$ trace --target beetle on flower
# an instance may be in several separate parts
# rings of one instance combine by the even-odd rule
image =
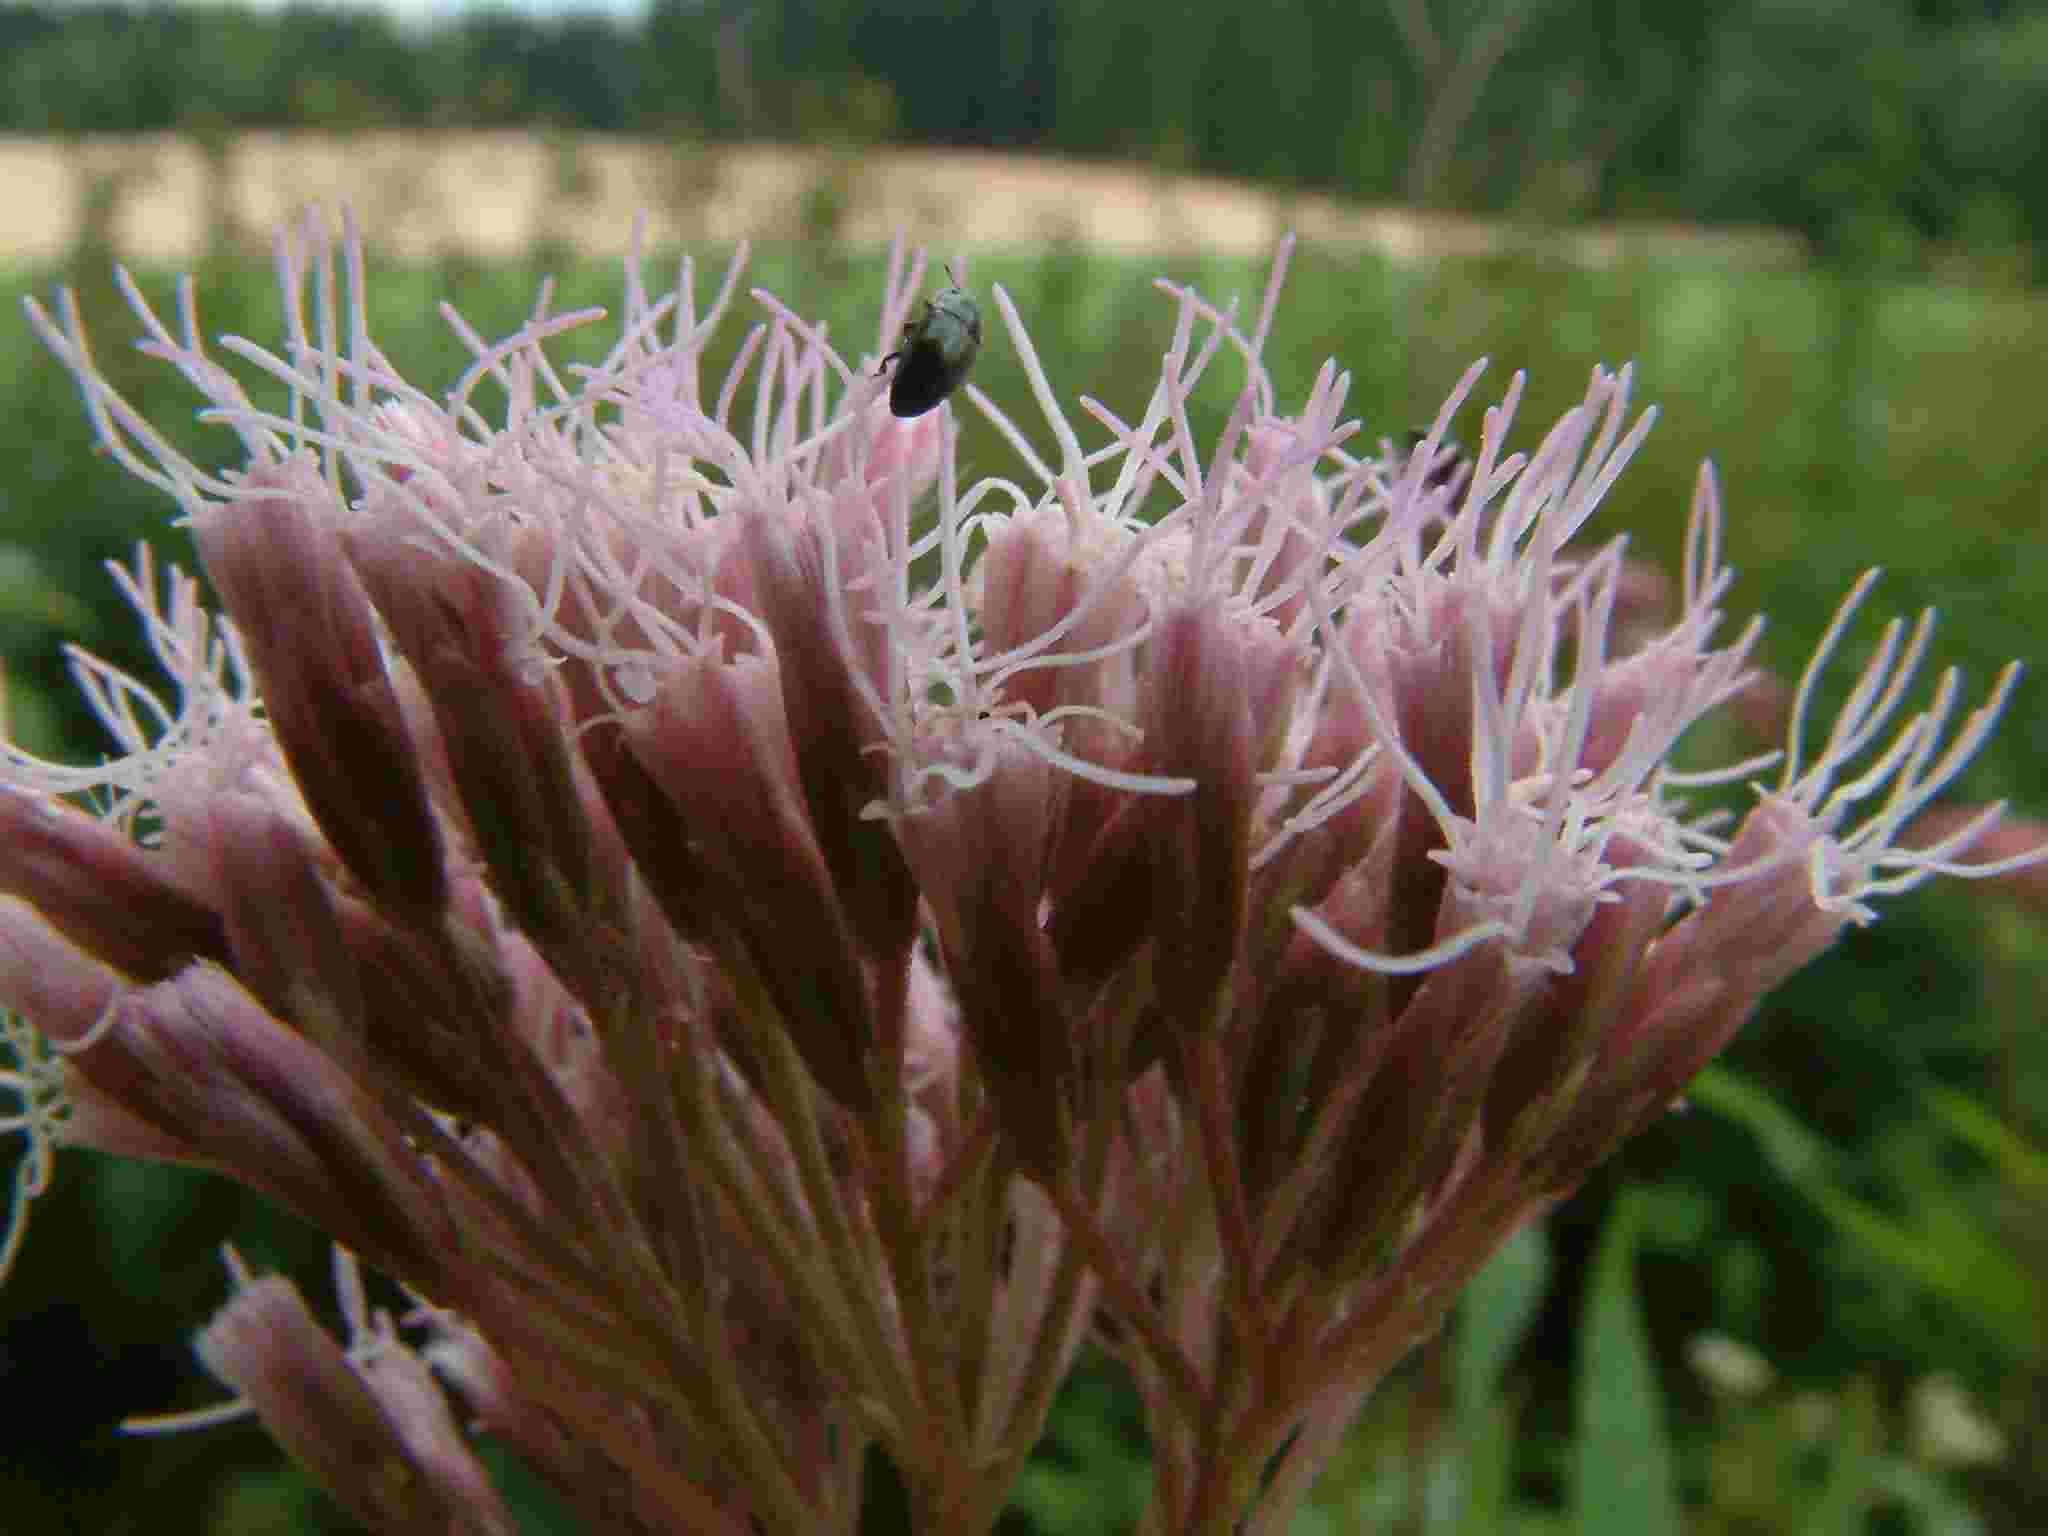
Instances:
[[[896,363],[890,390],[891,413],[900,418],[914,418],[936,407],[963,383],[982,345],[982,322],[979,302],[954,279],[948,268],[949,285],[924,303],[918,315],[904,324],[898,350],[883,360],[883,367]]]

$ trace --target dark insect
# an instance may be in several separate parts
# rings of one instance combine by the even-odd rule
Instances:
[[[950,285],[923,303],[922,311],[904,324],[898,350],[882,360],[881,369],[897,364],[890,391],[890,409],[897,418],[913,418],[937,406],[964,381],[980,348],[982,337],[981,310],[975,298],[958,284],[947,267]]]

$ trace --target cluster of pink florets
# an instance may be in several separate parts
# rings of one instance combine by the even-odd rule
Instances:
[[[857,1509],[861,1446],[884,1446],[937,1530],[985,1526],[1091,1324],[1132,1364],[1153,1421],[1162,1530],[1202,1530],[1280,1492],[1495,1246],[1667,1106],[1773,986],[1885,893],[1955,866],[1989,818],[1912,853],[1895,836],[1984,738],[2012,679],[1943,746],[1955,686],[1899,723],[1926,632],[1892,632],[1815,760],[1792,755],[1746,821],[1722,837],[1686,796],[1765,764],[1675,770],[1680,737],[1744,687],[1754,628],[1721,640],[1716,488],[1702,472],[1677,619],[1655,619],[1619,543],[1586,549],[1584,530],[1650,423],[1628,420],[1629,374],[1594,373],[1585,400],[1525,452],[1508,451],[1521,380],[1489,411],[1470,462],[1445,445],[1475,368],[1413,452],[1362,451],[1334,363],[1285,411],[1260,360],[1286,257],[1250,327],[1183,289],[1157,386],[1131,421],[1091,401],[1087,450],[1005,294],[994,302],[1044,419],[1029,429],[975,395],[1024,468],[962,487],[951,411],[897,420],[878,377],[772,301],[714,394],[699,359],[736,299],[740,262],[700,315],[689,276],[659,300],[631,279],[618,344],[591,368],[558,371],[546,343],[596,316],[537,314],[438,398],[400,379],[362,328],[360,250],[310,229],[280,244],[287,342],[220,348],[289,390],[287,410],[259,408],[203,343],[188,289],[173,327],[134,296],[153,353],[186,372],[247,458],[218,476],[174,453],[103,379],[72,316],[33,318],[80,379],[104,444],[187,515],[224,614],[143,562],[124,580],[173,683],[168,699],[85,657],[79,674],[124,754],[91,770],[0,758],[0,992],[61,1054],[68,1138],[217,1168],[291,1206],[409,1289],[413,1335],[479,1423],[509,1440],[590,1516],[658,1530],[844,1529]],[[250,1281],[203,1343],[206,1357],[305,1462],[391,1529],[500,1529],[503,1516],[392,1322],[356,1297],[351,1348],[329,1344],[282,1281]],[[1220,439],[1197,447],[1189,401],[1222,373],[1244,379]],[[897,333],[921,272],[896,262],[878,334]]]

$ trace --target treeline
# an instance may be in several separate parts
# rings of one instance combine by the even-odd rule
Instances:
[[[27,4],[0,10],[0,131],[45,134],[306,127],[512,125],[693,138],[900,141],[1108,156],[1393,200],[1558,218],[1640,216],[1766,223],[1802,230],[1835,259],[1878,268],[1909,266],[1952,248],[2004,254],[2011,268],[2033,274],[2048,243],[2048,5],[2035,0],[1261,0],[659,0],[631,26],[589,16],[540,20],[483,10],[423,31],[378,15],[302,5],[266,14],[219,6]]]

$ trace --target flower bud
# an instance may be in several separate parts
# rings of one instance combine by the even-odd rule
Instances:
[[[196,1349],[209,1369],[251,1403],[265,1427],[352,1516],[374,1530],[408,1536],[509,1536],[515,1528],[480,1464],[462,1443],[438,1391],[425,1381],[425,1367],[394,1345],[358,1372],[309,1312],[294,1286],[280,1276],[265,1276],[243,1287],[197,1338]]]
[[[866,1054],[875,1042],[873,1014],[857,941],[807,814],[776,665],[760,655],[745,655],[728,662],[703,659],[683,663],[665,680],[654,703],[627,723],[632,750],[681,817],[692,852],[718,892],[716,911],[706,914],[767,992],[801,1056],[826,1089],[847,1104],[866,1098]]]
[[[266,711],[306,802],[349,870],[377,900],[409,913],[437,912],[446,897],[439,834],[416,753],[383,662],[370,606],[333,533],[317,524],[311,507],[333,500],[310,459],[252,468],[248,484],[263,492],[194,518],[193,532],[214,583],[242,633],[260,682]]]
[[[97,820],[60,801],[0,785],[0,890],[22,898],[77,944],[136,982],[162,980],[196,959],[224,960],[228,942],[218,913],[166,878],[163,864],[116,827]]]

